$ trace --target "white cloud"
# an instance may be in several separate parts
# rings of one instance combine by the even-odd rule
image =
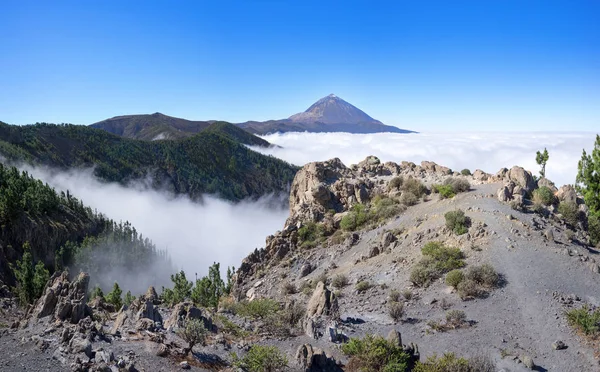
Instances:
[[[224,277],[227,266],[239,267],[243,258],[256,248],[263,247],[266,237],[282,228],[288,215],[288,209],[283,207],[283,200],[268,196],[262,198],[257,201],[244,201],[234,204],[209,196],[205,197],[202,204],[192,202],[186,197],[171,198],[168,194],[153,190],[102,183],[91,174],[91,170],[62,172],[50,171],[48,169],[23,167],[35,177],[41,179],[57,189],[68,190],[87,205],[98,210],[114,220],[129,220],[139,232],[153,240],[158,248],[167,248],[177,268],[183,268],[191,280],[197,272],[199,277],[206,274],[209,265],[215,262],[221,262],[221,273]]]
[[[375,155],[383,161],[399,162],[405,160],[419,163],[423,160],[429,160],[456,170],[467,168],[471,170],[480,169],[493,174],[503,167],[509,168],[514,165],[520,165],[537,174],[539,168],[535,161],[535,152],[546,147],[550,156],[546,171],[547,177],[559,185],[575,182],[578,161],[584,147],[588,152],[593,146],[596,134],[588,133],[543,133],[539,132],[525,133],[508,132],[498,133],[470,133],[436,133],[402,134],[383,133],[377,134],[321,133],[291,133],[267,135],[262,138],[272,143],[284,147],[266,149],[254,148],[254,150],[275,156],[297,165],[302,165],[312,161],[320,161],[338,157],[347,165],[354,164],[362,160],[369,155]]]

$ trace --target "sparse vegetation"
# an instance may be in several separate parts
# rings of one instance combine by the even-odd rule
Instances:
[[[402,204],[406,206],[412,206],[417,204],[418,202],[418,198],[411,192],[407,191],[402,193],[399,199],[401,204]]]
[[[456,287],[459,295],[462,300],[466,300],[482,296],[486,292],[483,292],[477,284],[477,283],[470,279],[465,279],[459,283]]]
[[[533,191],[533,196],[532,200],[534,204],[540,204],[546,206],[552,205],[556,202],[556,198],[553,192],[549,187],[545,186],[541,186],[541,187]]]
[[[584,306],[584,307],[576,309],[569,310],[566,314],[567,320],[570,325],[583,333],[587,336],[597,336],[600,331],[600,310],[591,310],[588,306]]]
[[[388,190],[399,190],[402,186],[404,182],[404,178],[401,176],[397,176],[393,178],[392,178],[389,183],[388,186]]]
[[[403,317],[404,313],[404,304],[400,302],[394,301],[390,301],[389,305],[388,306],[388,312],[391,318],[396,322],[398,322]]]
[[[215,309],[218,307],[220,297],[225,293],[225,284],[221,278],[220,271],[220,264],[215,262],[210,266],[208,275],[196,281],[194,288],[191,290],[190,297],[194,303],[204,307],[211,307]]]
[[[192,350],[195,345],[204,342],[207,332],[201,320],[195,319],[190,319],[185,321],[184,325],[178,330],[178,334],[182,339],[188,343],[188,347],[184,349],[185,355],[189,354]]]
[[[295,285],[287,281],[283,283],[282,288],[282,292],[284,295],[288,295],[295,294],[297,290],[297,289]]]
[[[465,278],[469,280],[473,280],[477,284],[483,286],[487,288],[493,288],[497,286],[499,281],[499,275],[493,267],[489,264],[483,264],[481,265],[470,266],[466,271]]]
[[[361,281],[356,284],[356,290],[360,293],[364,292],[371,288],[372,286],[372,284],[368,281]]]
[[[486,356],[476,356],[470,360],[456,357],[454,353],[445,353],[441,358],[434,355],[430,357],[424,362],[418,362],[412,372],[496,372],[496,367],[492,359]]]
[[[408,301],[410,301],[413,297],[413,292],[409,289],[404,289],[402,292],[402,296]]]
[[[392,289],[389,294],[389,300],[392,302],[399,302],[400,298],[400,293],[398,290],[394,289]]]
[[[466,315],[464,311],[460,310],[449,310],[446,314],[446,324],[454,328],[459,328],[465,324],[466,322]]]
[[[265,319],[268,315],[279,311],[280,307],[279,303],[274,300],[267,298],[260,298],[252,301],[243,301],[239,302],[235,308],[235,313],[239,315],[256,319]]]
[[[439,193],[440,197],[443,199],[451,198],[455,196],[456,195],[451,185],[434,185],[433,188],[434,192]]]
[[[415,197],[420,198],[428,192],[427,187],[420,181],[411,177],[407,178],[409,179],[405,179],[401,187],[402,193],[408,192],[412,193]]]
[[[464,274],[461,270],[455,269],[447,273],[446,278],[446,284],[449,286],[456,288],[464,279]]]
[[[302,226],[298,231],[298,237],[301,243],[301,246],[307,248],[311,248],[315,246],[319,243],[325,240],[325,236],[329,235],[326,230],[325,225],[321,223],[317,223],[310,221]]]
[[[370,223],[378,223],[388,219],[402,212],[407,208],[404,205],[400,204],[398,200],[381,195],[376,195],[369,205],[359,204],[355,204],[339,223],[342,230],[349,231],[353,231]]]
[[[333,277],[333,278],[331,283],[333,287],[340,289],[348,285],[349,281],[348,277],[344,274],[338,274]]]
[[[461,174],[465,176],[470,176],[472,175],[470,170],[465,168],[466,169],[461,170]]]
[[[422,287],[426,287],[434,280],[438,278],[442,275],[454,269],[460,268],[464,266],[464,254],[460,249],[445,246],[439,242],[429,242],[422,249],[423,257],[412,270],[410,277],[411,282],[416,285]]]
[[[233,364],[236,368],[240,368],[245,371],[252,372],[275,372],[284,370],[288,365],[288,361],[285,355],[280,350],[273,346],[252,345],[248,352],[243,358],[239,358],[236,353],[232,353]]]
[[[401,346],[395,345],[379,336],[367,335],[362,339],[352,338],[350,341],[342,345],[342,352],[351,358],[350,359],[345,369],[352,372],[369,371],[377,372],[406,371],[408,367],[409,357],[403,350]]]

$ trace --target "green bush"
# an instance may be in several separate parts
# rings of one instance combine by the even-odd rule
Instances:
[[[600,310],[592,311],[589,307],[585,306],[582,308],[569,310],[566,314],[568,322],[571,326],[579,330],[585,334],[589,336],[595,336],[599,333],[600,329]]]
[[[456,193],[466,192],[470,190],[470,184],[466,179],[462,178],[461,178],[449,177],[451,178],[446,178],[443,183],[443,185],[447,185],[451,186],[453,191]]]
[[[446,322],[447,326],[450,326],[454,328],[459,328],[466,323],[466,315],[464,311],[460,310],[449,310],[446,314]]]
[[[408,368],[410,357],[404,352],[402,347],[392,343],[379,336],[367,335],[362,339],[352,338],[350,341],[342,345],[342,352],[351,358],[346,366],[348,371],[390,372],[395,371],[406,371]]]
[[[593,246],[599,246],[600,244],[600,217],[599,217],[595,215],[590,215],[588,218],[588,232],[590,236],[590,244]]]
[[[457,235],[461,235],[467,233],[468,229],[470,225],[470,218],[465,215],[464,211],[458,209],[458,210],[446,212],[444,216],[446,221],[446,226],[451,230]]]
[[[173,289],[163,287],[162,290],[161,297],[162,301],[171,306],[179,303],[191,297],[193,284],[192,282],[187,281],[185,273],[182,269],[181,271],[171,276],[171,280],[174,285]]]
[[[238,303],[235,307],[235,313],[241,316],[248,317],[256,319],[263,319],[267,317],[267,316],[280,310],[280,306],[278,302],[268,298],[260,298],[250,301],[242,301]]]
[[[131,291],[127,291],[126,295],[125,295],[123,303],[127,306],[130,306],[133,301],[135,301],[136,297],[131,294]]]
[[[368,212],[367,214],[366,206],[362,204],[355,204],[348,213],[344,216],[340,222],[340,227],[344,230],[349,231],[353,231],[360,227],[370,220]]]
[[[249,372],[270,372],[283,371],[288,365],[288,361],[285,355],[280,350],[273,346],[253,345],[248,352],[243,358],[239,358],[236,353],[232,353],[233,364],[236,368],[240,368]]]
[[[413,178],[409,178],[405,180],[404,181],[400,189],[404,192],[409,192],[411,193],[418,198],[420,198],[427,193],[427,189],[425,185],[420,181],[417,180]]]
[[[197,319],[190,319],[185,321],[185,324],[178,331],[178,335],[184,340],[188,343],[188,347],[184,349],[185,356],[190,353],[195,345],[199,343],[203,343],[205,339],[207,331],[204,326],[203,322]]]
[[[452,270],[460,268],[464,266],[464,254],[460,249],[446,246],[439,242],[428,242],[422,249],[423,258],[417,263],[411,272],[410,279],[413,284],[420,287],[426,287],[434,280],[438,278],[442,275]]]
[[[392,178],[388,184],[388,190],[397,190],[401,188],[403,184],[404,180],[405,179],[401,176],[397,176],[397,177]]]
[[[458,284],[457,289],[459,295],[462,300],[466,300],[479,297],[486,293],[481,290],[479,285],[474,281],[470,279],[465,279]]]
[[[313,245],[321,241],[323,237],[327,236],[326,230],[323,224],[310,221],[304,224],[298,231],[298,236],[302,245],[302,246],[306,246]]]
[[[452,353],[446,353],[441,357],[439,358],[435,355],[431,356],[424,362],[418,362],[412,372],[479,372],[470,368],[468,359],[458,358]]]
[[[331,283],[333,287],[340,289],[348,285],[349,281],[347,276],[343,274],[338,274],[333,278]]]
[[[458,284],[463,281],[464,277],[464,275],[462,271],[457,269],[455,269],[451,271],[446,275],[446,283],[447,285],[452,287],[457,288]]]
[[[356,284],[356,290],[359,292],[364,292],[371,288],[372,286],[372,284],[370,282],[366,281],[361,281]]]
[[[112,291],[106,294],[105,298],[106,302],[110,303],[110,304],[114,305],[115,309],[119,309],[121,308],[123,304],[121,296],[122,296],[122,291],[117,282],[115,282]]]
[[[541,186],[541,187],[533,191],[533,201],[535,205],[539,203],[546,206],[552,205],[556,202],[556,198],[553,192],[549,187],[545,186]]]
[[[496,271],[491,265],[487,264],[482,265],[474,266],[469,267],[466,271],[465,278],[473,281],[477,284],[485,287],[492,288],[497,287],[499,280],[499,275]]]
[[[436,185],[432,187],[434,189],[436,193],[439,193],[441,198],[443,199],[450,198],[454,197],[456,195],[452,186],[450,185]]]
[[[468,169],[463,169],[461,172],[461,174],[465,176],[469,176],[472,175],[470,170]]]
[[[573,202],[566,202],[564,201],[559,204],[558,208],[558,212],[562,215],[565,221],[572,226],[576,226],[579,221],[579,212],[577,204]]]
[[[397,290],[396,289],[392,289],[389,294],[389,298],[391,302],[399,302],[400,296],[400,292]]]
[[[407,192],[403,192],[399,199],[402,204],[406,206],[412,206],[417,204],[418,202],[418,198],[412,192],[406,191]]]

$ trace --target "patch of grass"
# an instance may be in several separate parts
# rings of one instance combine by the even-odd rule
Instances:
[[[461,235],[468,232],[468,228],[471,224],[471,221],[469,217],[465,215],[464,211],[457,209],[458,210],[446,212],[444,215],[446,222],[446,226],[451,230],[457,235]]]
[[[336,288],[340,289],[348,285],[349,281],[348,277],[344,274],[336,274],[332,280],[331,285]]]
[[[455,269],[446,274],[446,284],[451,287],[456,288],[464,279],[464,274],[461,270]]]
[[[251,301],[242,301],[237,304],[235,308],[235,314],[241,316],[248,317],[256,319],[263,319],[267,317],[267,316],[280,310],[280,306],[278,302],[274,300],[266,298],[261,298]]]
[[[413,284],[422,287],[426,287],[434,280],[438,278],[442,275],[452,270],[464,267],[464,254],[460,249],[446,246],[439,242],[429,242],[422,249],[423,258],[415,266],[411,272],[410,279]]]
[[[332,244],[342,244],[344,241],[346,237],[346,235],[342,229],[339,229],[335,231],[330,238]]]
[[[358,292],[361,293],[366,291],[372,287],[372,284],[368,281],[361,281],[357,283],[355,287]]]
[[[348,342],[343,344],[341,348],[342,352],[350,358],[345,370],[350,371],[389,372],[396,371],[407,371],[409,363],[409,355],[404,352],[402,347],[392,343],[379,336],[367,335],[362,339],[353,338]]]
[[[234,367],[250,372],[271,372],[282,371],[286,369],[288,365],[287,357],[278,348],[271,346],[253,345],[245,356],[241,358],[235,353],[231,353]]]
[[[600,310],[596,310],[592,311],[587,305],[581,308],[569,310],[566,314],[567,320],[570,325],[583,333],[588,336],[597,336],[600,331]]]

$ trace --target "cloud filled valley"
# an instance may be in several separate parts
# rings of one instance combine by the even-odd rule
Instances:
[[[308,162],[327,160],[336,157],[340,158],[346,165],[355,164],[369,155],[375,155],[382,161],[400,162],[405,160],[419,163],[424,160],[429,160],[456,170],[467,168],[471,170],[481,169],[489,173],[496,173],[500,168],[520,165],[537,174],[539,167],[535,161],[535,152],[547,148],[550,155],[546,171],[547,177],[559,185],[574,183],[577,170],[577,163],[581,157],[582,149],[591,150],[595,137],[594,133],[556,133],[528,132],[471,133],[436,133],[402,134],[384,133],[370,134],[328,133],[296,133],[274,134],[261,137],[274,144],[281,146],[267,149],[252,148],[257,151],[275,156],[297,165],[302,165]]]

